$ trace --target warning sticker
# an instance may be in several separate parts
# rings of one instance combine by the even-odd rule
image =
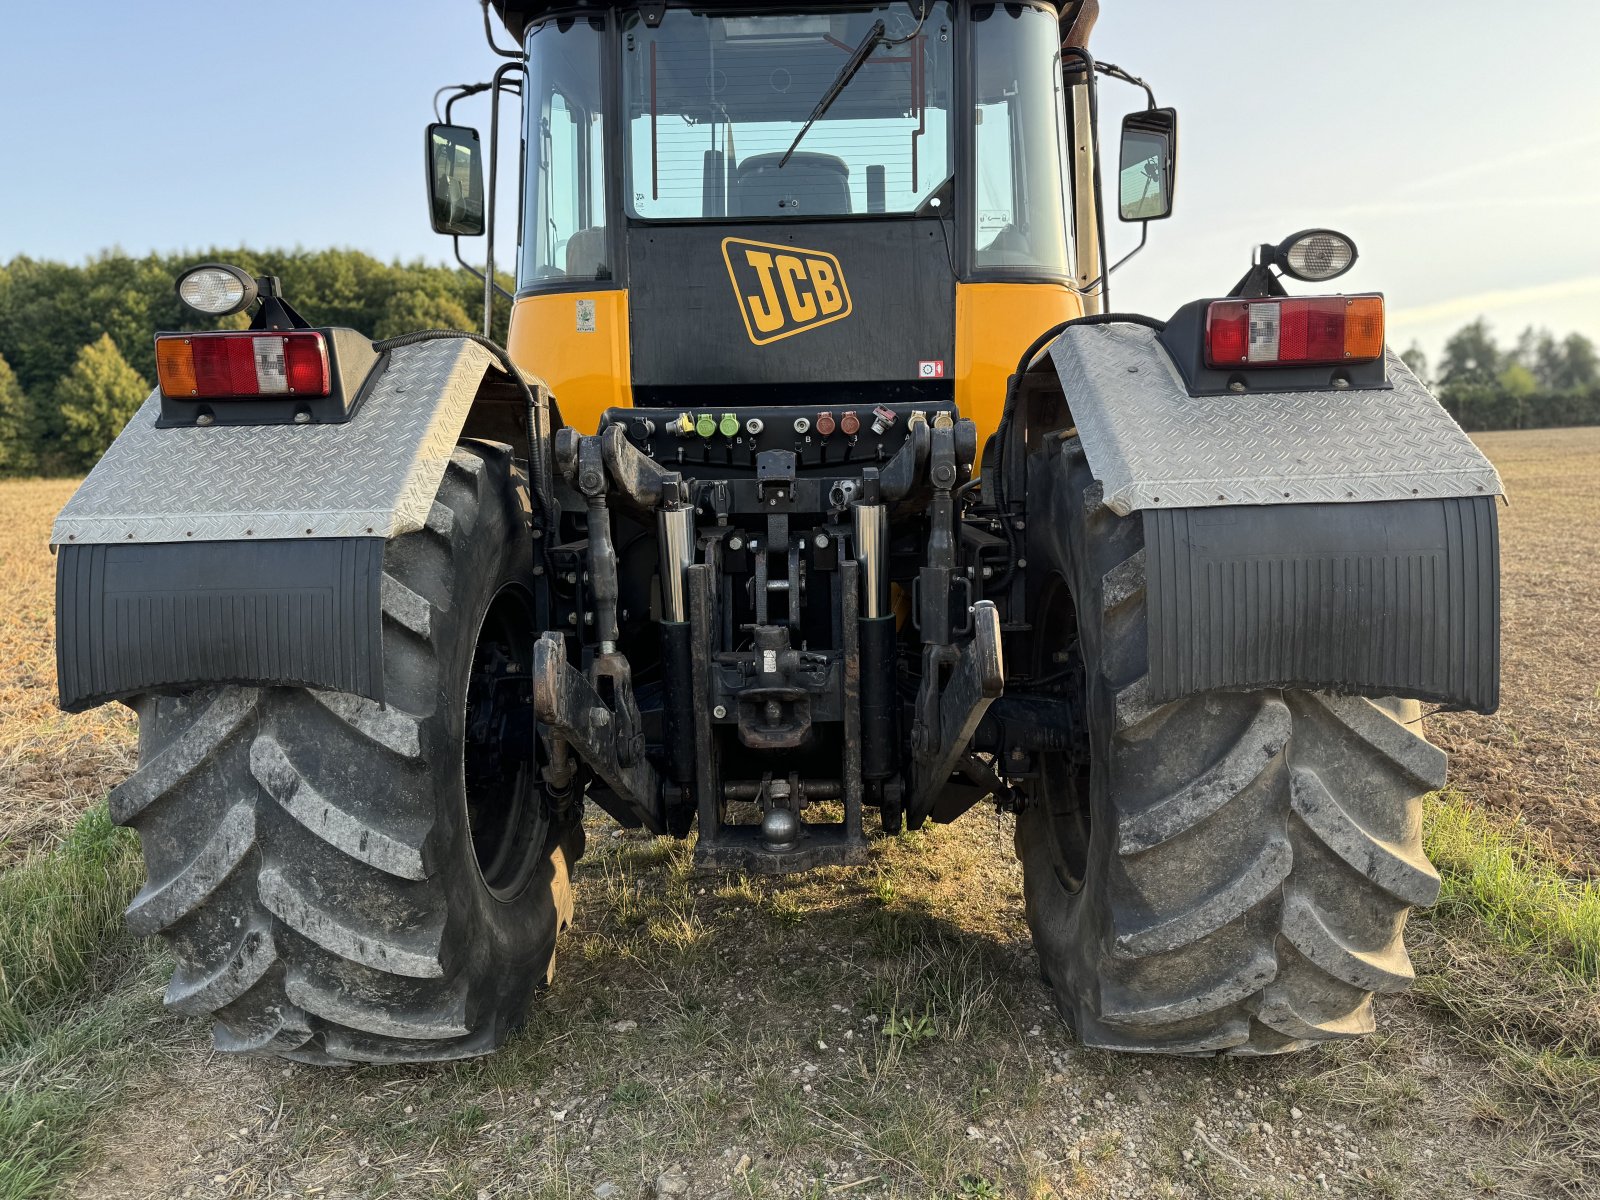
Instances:
[[[941,360],[920,360],[918,364],[918,376],[923,379],[941,379],[945,377],[945,362]]]
[[[596,305],[594,299],[577,299],[576,304],[576,328],[578,333],[592,333],[596,331]]]

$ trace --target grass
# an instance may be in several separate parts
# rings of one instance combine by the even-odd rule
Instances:
[[[103,807],[86,814],[57,849],[34,853],[21,864],[0,874],[0,1200],[19,1200],[48,1194],[60,1177],[84,1160],[84,1129],[116,1098],[126,1077],[169,1032],[145,1028],[153,1021],[152,987],[133,988],[134,979],[154,974],[158,955],[123,931],[121,914],[143,874],[132,835],[112,826]]]
[[[1430,802],[1425,843],[1429,856],[1442,873],[1441,918],[1448,920],[1452,910],[1466,910],[1478,919],[1513,953],[1540,955],[1551,969],[1584,981],[1600,980],[1600,882],[1569,879],[1545,863],[1528,836],[1503,831],[1455,790],[1438,793]]]
[[[113,826],[103,806],[86,814],[58,849],[32,855],[20,865],[0,874],[0,1046],[26,1033],[32,1016],[81,992],[107,946],[125,938],[121,912],[144,877],[134,835]]]

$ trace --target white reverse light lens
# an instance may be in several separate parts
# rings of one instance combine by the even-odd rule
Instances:
[[[1317,231],[1296,241],[1288,248],[1285,258],[1289,273],[1303,281],[1318,282],[1335,278],[1349,269],[1355,259],[1355,248],[1350,241],[1331,231]]]
[[[283,336],[258,336],[253,339],[253,353],[259,394],[281,394],[289,391],[284,340]]]
[[[1247,359],[1251,362],[1277,362],[1279,355],[1281,316],[1281,306],[1277,303],[1253,303],[1248,306],[1248,338]]]

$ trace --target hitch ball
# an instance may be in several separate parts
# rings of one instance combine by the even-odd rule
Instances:
[[[799,832],[799,819],[793,811],[787,808],[773,807],[764,814],[761,825],[763,839],[769,849],[787,849],[796,842]]]

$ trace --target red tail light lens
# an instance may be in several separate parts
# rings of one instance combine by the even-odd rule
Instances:
[[[1376,360],[1383,354],[1384,301],[1381,295],[1217,301],[1209,305],[1206,326],[1206,364],[1213,368],[1323,365]]]
[[[156,339],[158,378],[163,394],[178,399],[232,399],[268,396],[325,397],[331,393],[331,375],[326,341],[320,332],[258,333],[252,331],[163,336]]]

